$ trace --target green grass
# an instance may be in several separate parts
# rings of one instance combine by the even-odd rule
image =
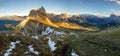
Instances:
[[[107,31],[105,30],[98,32],[85,32],[75,31],[73,32],[77,34],[75,35],[79,35],[69,43],[71,48],[75,49],[79,55],[84,56],[120,56],[120,29],[118,28],[116,29],[111,30]]]

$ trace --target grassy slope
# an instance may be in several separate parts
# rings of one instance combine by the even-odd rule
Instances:
[[[92,33],[88,32],[84,33],[83,32],[75,31],[76,35],[77,35],[75,39],[73,39],[70,43],[70,47],[76,50],[79,55],[84,56],[120,56],[120,29],[118,28],[116,29],[110,30],[108,31],[104,30],[100,32],[96,32]]]

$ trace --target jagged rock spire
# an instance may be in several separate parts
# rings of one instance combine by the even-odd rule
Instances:
[[[36,17],[37,15],[37,13],[35,9],[32,9],[29,14],[30,17]]]
[[[43,15],[46,16],[46,11],[42,5],[41,8],[40,7],[37,11],[39,15]]]
[[[37,10],[33,9],[30,11],[29,16],[31,17],[42,16],[40,15],[46,16],[46,12],[43,6]]]
[[[42,13],[46,13],[46,11],[42,5],[41,9],[40,7],[38,11]]]

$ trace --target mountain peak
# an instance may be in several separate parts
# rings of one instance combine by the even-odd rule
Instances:
[[[41,14],[46,15],[46,11],[44,7],[42,5],[41,8],[40,8],[36,11]]]
[[[46,12],[43,6],[42,7],[37,10],[36,11],[33,7],[29,14],[30,17],[34,17],[39,16],[41,15],[46,16]]]
[[[32,17],[36,17],[37,15],[37,13],[35,9],[31,9],[31,10],[28,16]]]
[[[116,15],[115,14],[111,14],[110,17],[116,17]]]

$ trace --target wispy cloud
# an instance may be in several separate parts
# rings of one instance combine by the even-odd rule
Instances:
[[[111,9],[111,14],[113,14],[120,15],[120,10]]]
[[[120,5],[120,0],[106,0],[104,1],[110,2],[114,2]]]
[[[0,13],[1,11],[0,16],[0,18],[3,14],[1,13],[5,10],[2,8],[0,8]]]
[[[120,10],[112,9],[111,10],[103,13],[103,15],[109,16],[109,15],[113,14],[118,15],[120,15]]]
[[[4,9],[2,8],[0,8],[0,11],[4,11]]]

